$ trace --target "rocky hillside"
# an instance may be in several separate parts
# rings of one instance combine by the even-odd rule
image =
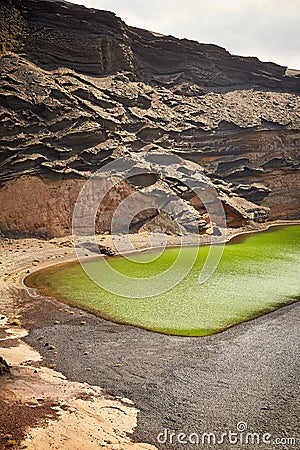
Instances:
[[[137,156],[153,152],[176,157],[176,164],[196,173],[201,171],[217,191],[225,210],[229,225],[236,226],[255,220],[298,217],[300,188],[299,167],[300,125],[299,105],[300,79],[297,72],[286,72],[287,68],[271,63],[264,63],[255,58],[247,58],[231,55],[221,47],[156,34],[128,26],[112,13],[54,0],[0,0],[1,53],[0,62],[1,83],[0,88],[0,207],[2,211],[0,225],[1,230],[34,232],[52,235],[70,234],[72,209],[86,178],[109,162],[121,157],[135,161]],[[200,227],[206,230],[208,226],[203,205],[194,200],[193,192],[186,193],[184,181],[173,174],[166,174],[151,181],[121,183],[102,207],[98,231],[109,231],[109,221],[119,199],[126,198],[132,191],[140,190],[141,203],[145,202],[151,183],[153,193],[159,184],[171,195],[176,194],[196,216]],[[141,225],[161,213],[158,205],[139,217]]]

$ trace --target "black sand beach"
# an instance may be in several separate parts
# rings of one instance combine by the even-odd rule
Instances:
[[[162,449],[196,448],[194,444],[179,444],[173,436],[171,444],[158,444],[157,435],[165,429],[177,433],[214,433],[218,436],[229,430],[236,432],[238,422],[244,422],[250,433],[271,434],[272,448],[292,448],[283,444],[289,438],[296,438],[299,409],[297,397],[299,366],[299,325],[300,309],[298,304],[291,304],[266,315],[234,327],[214,336],[197,338],[167,336],[105,321],[88,314],[81,315],[77,309],[70,317],[68,306],[63,312],[59,303],[42,300],[30,309],[30,335],[24,340],[40,352],[46,362],[56,361],[57,369],[70,379],[103,387],[106,393],[131,399],[139,410],[138,425],[133,436],[133,440],[151,443]],[[53,353],[45,343],[55,346],[56,357]],[[221,449],[232,449],[231,444],[223,443]],[[266,448],[261,444],[250,448]],[[276,439],[281,439],[281,444],[276,445]],[[52,325],[56,319],[62,323]],[[44,339],[38,340],[42,334]]]

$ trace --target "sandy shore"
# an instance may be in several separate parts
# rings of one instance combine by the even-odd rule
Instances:
[[[114,397],[107,394],[110,383],[92,376],[98,369],[92,364],[83,363],[81,369],[85,376],[70,376],[74,381],[70,381],[56,369],[57,365],[65,374],[71,363],[67,356],[61,359],[55,347],[50,358],[49,353],[41,355],[45,349],[42,328],[46,325],[52,329],[63,329],[59,325],[76,326],[74,336],[80,336],[89,320],[98,325],[122,332],[133,328],[108,323],[77,310],[48,299],[46,307],[43,299],[29,299],[21,280],[30,272],[52,264],[69,261],[76,257],[72,244],[71,238],[61,238],[48,241],[36,239],[13,239],[0,238],[0,314],[8,318],[0,320],[0,353],[12,366],[11,375],[0,377],[1,392],[0,397],[0,447],[15,441],[14,448],[42,449],[97,449],[103,447],[113,449],[155,449],[154,445],[132,441],[130,436],[136,427],[139,410],[132,401],[133,395],[128,395],[129,399],[124,398],[123,393],[114,388]],[[149,236],[145,233],[130,236],[135,249],[145,249],[149,247]],[[99,243],[114,250],[112,236],[98,236]],[[226,240],[241,233],[257,231],[243,228],[228,231]],[[116,361],[107,373],[113,370],[112,380],[122,367],[122,363]],[[179,244],[179,237],[169,235],[167,245],[174,246]],[[40,353],[23,341],[30,340],[34,334],[35,347],[41,346]],[[147,440],[147,433],[138,431],[138,440],[153,443],[153,439]],[[133,329],[137,333],[151,341],[153,333]],[[271,225],[283,225],[291,222],[277,222],[270,224],[261,224],[256,229],[264,229]],[[89,357],[89,351],[83,351],[82,356]],[[59,332],[56,339],[63,341]],[[114,345],[107,353],[114,351]],[[141,422],[147,428],[143,418]],[[59,346],[57,341],[53,347]],[[79,364],[75,360],[74,367]],[[75,358],[71,351],[70,357]]]
[[[69,239],[54,239],[50,241],[35,239],[11,239],[1,238],[0,243],[0,318],[0,355],[12,366],[11,374],[0,377],[0,448],[24,448],[34,450],[59,449],[90,450],[102,448],[117,449],[154,449],[153,446],[140,443],[131,443],[126,433],[131,433],[136,425],[138,411],[127,398],[113,398],[103,393],[100,387],[86,384],[68,381],[61,373],[54,370],[55,364],[44,366],[41,355],[22,340],[29,333],[22,325],[20,319],[26,315],[26,306],[23,302],[24,294],[23,277],[35,269],[49,265],[74,259],[76,256]]]

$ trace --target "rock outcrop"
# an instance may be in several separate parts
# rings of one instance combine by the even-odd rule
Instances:
[[[7,374],[11,373],[10,372],[10,368],[9,364],[5,361],[3,357],[0,356],[0,376]]]
[[[298,218],[300,185],[299,171],[300,122],[299,109],[300,78],[297,72],[287,72],[285,67],[251,58],[233,56],[221,47],[160,35],[128,26],[112,13],[85,8],[81,6],[53,0],[13,0],[0,2],[2,51],[0,61],[0,184],[1,229],[59,235],[70,234],[73,207],[84,180],[101,167],[121,157],[134,157],[140,153],[158,152],[169,157],[176,155],[183,162],[188,161],[208,178],[221,197],[229,225],[238,226],[250,220],[265,221],[270,214],[271,219]],[[99,219],[98,231],[107,231],[116,203],[111,193]],[[189,198],[183,199],[206,228],[204,208],[189,191]],[[142,187],[123,182],[117,197],[124,199],[135,190],[139,190],[143,199]],[[144,226],[145,220],[153,220],[160,212],[152,211],[136,220],[134,226]],[[177,196],[179,187],[170,179],[165,187]]]

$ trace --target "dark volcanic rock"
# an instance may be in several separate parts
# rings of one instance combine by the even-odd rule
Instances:
[[[175,154],[198,165],[218,189],[235,200],[225,204],[225,211],[230,214],[239,197],[262,207],[271,209],[271,218],[298,218],[299,202],[299,151],[300,133],[299,100],[300,82],[297,75],[276,64],[261,62],[257,59],[233,56],[221,47],[156,34],[128,26],[111,12],[90,9],[61,1],[12,0],[0,3],[0,27],[2,39],[0,95],[0,184],[0,202],[3,212],[0,228],[65,234],[70,232],[70,217],[75,200],[84,180],[100,167],[122,156],[142,151],[159,151],[167,155]],[[25,216],[30,215],[30,198],[34,198],[39,187],[44,196],[46,207],[40,206],[35,218],[22,226]],[[12,195],[12,183],[21,176],[17,189],[21,189],[18,208],[5,212]],[[239,206],[230,220],[236,223],[249,220],[248,216],[240,216],[242,210]],[[177,194],[176,185],[169,180],[168,185]],[[23,176],[40,178],[23,180]],[[107,230],[106,224],[98,229]]]
[[[9,364],[5,361],[3,357],[0,356],[0,376],[2,376],[2,375],[10,373],[10,368]]]
[[[128,26],[112,12],[90,9],[63,1],[49,0],[12,0],[8,2],[1,2],[3,14],[4,44],[7,51],[23,51],[31,61],[47,68],[67,67],[86,74],[105,75],[123,71],[133,71],[140,80],[157,83],[161,85],[177,85],[183,81],[203,87],[259,87],[300,90],[299,84],[294,78],[285,76],[286,68],[273,63],[264,63],[253,57],[233,56],[223,48],[212,44],[202,44],[195,41],[167,36]]]

